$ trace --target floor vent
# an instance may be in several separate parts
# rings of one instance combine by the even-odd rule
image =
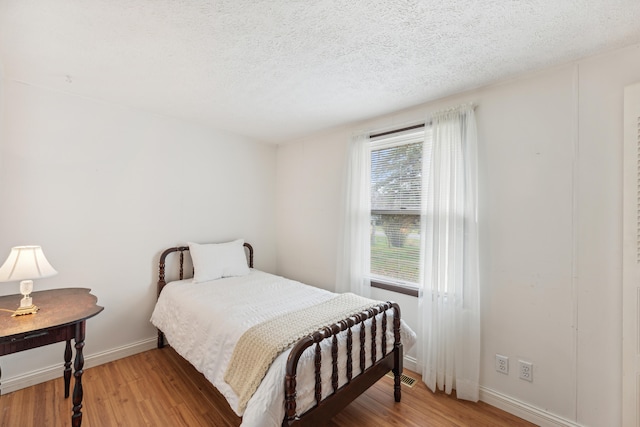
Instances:
[[[411,388],[414,386],[417,380],[414,378],[404,374],[401,374],[401,383]],[[386,374],[386,376],[392,378],[394,377],[393,372],[390,372]]]

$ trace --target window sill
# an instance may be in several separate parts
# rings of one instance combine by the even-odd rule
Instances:
[[[383,282],[375,280],[371,280],[371,287],[375,288],[382,289],[407,295],[415,297],[419,297],[419,291],[417,288],[396,284],[392,284],[387,282]]]

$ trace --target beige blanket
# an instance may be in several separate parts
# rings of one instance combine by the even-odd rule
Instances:
[[[332,324],[380,303],[351,293],[346,293],[320,304],[302,310],[291,312],[256,325],[247,330],[240,338],[234,349],[232,357],[224,378],[238,396],[240,411],[244,411],[249,400],[256,390],[274,359],[283,351],[300,339],[312,333],[321,328]]]

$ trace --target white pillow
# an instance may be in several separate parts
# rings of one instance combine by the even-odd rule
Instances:
[[[243,245],[245,240],[239,239],[231,242],[218,244],[200,244],[189,242],[188,243],[194,268],[194,283],[198,283],[218,279],[223,277],[240,276],[248,274],[249,270]]]

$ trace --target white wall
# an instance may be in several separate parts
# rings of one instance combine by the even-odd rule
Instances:
[[[341,187],[347,140],[353,132],[398,126],[422,119],[428,112],[470,101],[476,102],[480,147],[480,178],[482,313],[482,354],[481,379],[483,399],[540,423],[594,426],[615,426],[621,423],[621,175],[623,86],[640,80],[639,45],[459,95],[278,147],[277,208],[278,236],[278,273],[333,290],[338,236]],[[417,306],[415,299],[397,296],[409,325],[416,326]],[[534,363],[533,383],[517,379],[518,358]],[[498,374],[493,367],[496,352],[510,357],[510,375]],[[377,298],[389,299],[389,293],[377,293]]]
[[[276,147],[166,117],[4,80],[0,80],[0,251],[2,263],[13,245],[40,244],[59,275],[34,282],[36,290],[65,287],[89,287],[105,310],[87,322],[86,357],[105,354],[141,344],[153,347],[155,331],[148,321],[155,301],[158,257],[162,249],[189,241],[211,242],[243,237],[255,246],[256,266],[267,271],[275,271],[275,185]],[[62,373],[63,343],[4,357],[1,361],[3,393],[12,380],[46,367],[55,366],[57,377]],[[0,284],[0,294],[18,293],[17,283]]]

